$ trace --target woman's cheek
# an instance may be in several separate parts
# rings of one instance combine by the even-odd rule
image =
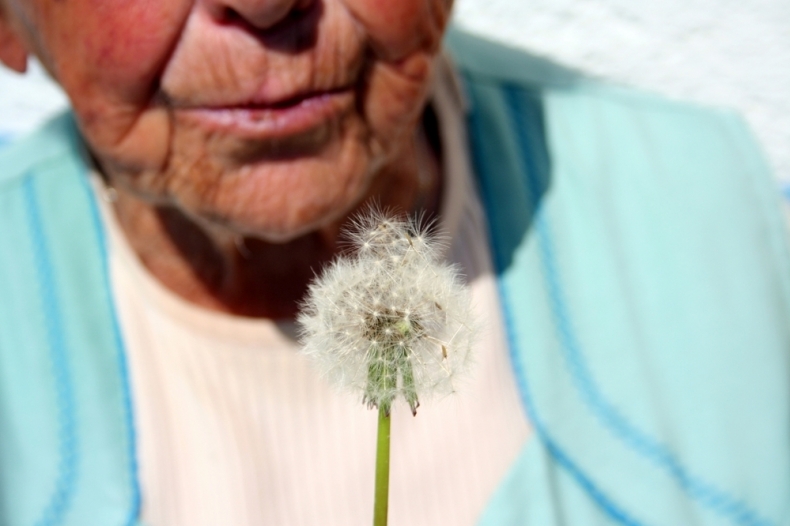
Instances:
[[[107,164],[106,169],[142,170],[156,169],[166,163],[170,126],[167,110],[156,101],[160,74],[176,42],[191,3],[178,0],[70,0],[62,2],[48,2],[42,14],[50,24],[54,16],[62,17],[50,27],[59,29],[47,33],[46,49],[52,50],[50,69],[69,95],[78,122],[86,139],[96,154]]]
[[[92,13],[89,23],[93,26],[88,30],[79,32],[86,37],[83,43],[83,57],[90,57],[84,73],[87,81],[101,91],[96,94],[120,103],[147,102],[158,88],[158,78],[176,43],[192,2],[180,0],[71,0],[85,5]]]
[[[387,144],[396,143],[407,133],[413,131],[413,125],[420,117],[424,103],[427,98],[433,69],[434,55],[427,53],[416,53],[397,63],[378,62],[373,67],[370,74],[368,93],[365,103],[366,120],[380,142],[388,150]]]
[[[364,28],[378,58],[389,61],[398,61],[419,50],[432,52],[438,48],[449,16],[449,3],[445,0],[345,0],[346,6],[355,18]]]

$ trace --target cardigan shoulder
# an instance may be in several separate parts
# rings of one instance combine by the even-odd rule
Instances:
[[[488,222],[514,373],[537,438],[516,465],[487,512],[484,524],[612,524],[784,524],[790,477],[790,457],[787,446],[790,345],[790,248],[778,188],[750,131],[734,112],[680,102],[632,89],[609,86],[520,52],[453,32],[447,37],[462,77],[468,104],[470,146]]]
[[[82,146],[73,116],[70,112],[64,112],[54,117],[29,134],[12,140],[0,147],[0,193],[9,186],[15,186],[21,183],[24,178],[44,169],[49,166],[62,162],[67,158],[72,159],[81,154]]]

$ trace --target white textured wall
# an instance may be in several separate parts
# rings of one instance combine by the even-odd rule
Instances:
[[[0,141],[5,137],[23,133],[31,129],[48,116],[66,106],[66,99],[59,87],[49,80],[37,62],[32,61],[25,76],[21,76],[4,68],[0,64]]]
[[[790,0],[456,0],[456,22],[467,30],[519,47],[598,77],[664,94],[670,97],[694,101],[705,104],[735,108],[745,116],[760,140],[776,175],[790,186]]]
[[[790,185],[790,0],[456,0],[456,22],[468,30],[519,47],[598,77],[664,94],[670,97],[735,108],[745,115],[758,136],[778,177]],[[65,104],[60,92],[44,81],[40,69],[34,68],[28,79],[17,79],[7,72],[0,72],[0,134],[21,132],[33,126],[45,115]]]

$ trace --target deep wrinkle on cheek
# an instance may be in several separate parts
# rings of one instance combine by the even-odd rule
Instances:
[[[419,49],[430,51],[438,48],[449,13],[449,7],[446,0],[347,0],[349,9],[364,28],[370,39],[377,56],[385,61],[398,61]]]

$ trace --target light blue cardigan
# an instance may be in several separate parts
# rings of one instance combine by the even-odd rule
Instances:
[[[736,116],[598,85],[524,55],[453,32],[448,39],[465,80],[471,147],[488,216],[514,371],[528,417],[537,432],[492,499],[481,525],[790,525],[790,254],[776,189],[750,135]],[[79,137],[68,114],[0,152],[0,525],[136,525],[140,502],[136,473],[133,410],[123,346],[109,287],[104,236],[79,152]]]

